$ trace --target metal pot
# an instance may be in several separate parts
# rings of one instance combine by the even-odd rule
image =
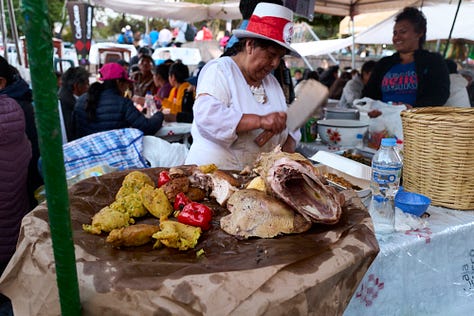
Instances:
[[[359,110],[355,109],[345,108],[334,108],[326,107],[328,108],[324,108],[324,119],[336,119],[355,120],[359,120],[360,116]]]

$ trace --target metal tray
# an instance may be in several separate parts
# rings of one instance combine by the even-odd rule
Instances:
[[[370,194],[370,181],[368,180],[355,177],[323,164],[315,166],[317,171],[322,175],[324,175],[327,173],[332,173],[343,178],[351,183],[351,184],[359,186],[362,189],[358,190],[354,190],[357,194],[361,198],[365,197]],[[339,184],[334,182],[327,179],[330,185],[332,185],[339,189],[347,189]]]
[[[336,152],[337,154],[342,155],[342,156],[355,161],[361,163],[370,167],[371,166],[371,162],[374,155],[374,153],[372,152],[357,148],[350,148],[352,149],[347,149]]]

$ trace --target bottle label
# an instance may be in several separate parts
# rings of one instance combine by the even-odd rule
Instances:
[[[374,162],[372,165],[372,178],[371,185],[372,193],[373,197],[380,196],[380,198],[385,199],[389,197],[394,197],[398,189],[401,173],[401,164],[389,165],[384,164],[386,163],[378,163]]]
[[[373,174],[372,179],[373,177],[373,180],[380,184],[388,184],[396,182],[400,178],[401,168],[402,167],[396,166],[390,166],[382,165],[377,163],[373,163],[372,169]]]

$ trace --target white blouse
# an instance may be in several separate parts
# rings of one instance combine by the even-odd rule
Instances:
[[[214,163],[221,169],[234,170],[240,170],[247,166],[252,166],[260,153],[273,150],[275,146],[284,144],[288,136],[288,129],[274,136],[262,148],[255,144],[254,140],[264,129],[259,129],[246,132],[236,133],[237,126],[241,119],[243,114],[251,114],[264,115],[279,111],[287,111],[287,106],[283,92],[277,80],[271,75],[265,77],[262,84],[266,95],[266,103],[258,103],[236,63],[229,57],[221,57],[207,63],[200,73],[196,93],[196,100],[193,107],[194,119],[191,131],[193,142],[186,160],[186,164],[195,164],[200,165]],[[295,140],[299,140],[300,133],[298,131],[290,134]]]

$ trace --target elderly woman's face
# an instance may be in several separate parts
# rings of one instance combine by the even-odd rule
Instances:
[[[250,46],[247,50],[248,54],[248,58],[246,60],[246,68],[248,72],[247,75],[253,80],[257,82],[261,82],[265,77],[278,67],[281,59],[286,53],[286,49],[282,47],[278,46],[270,46],[265,48],[259,47],[255,47],[249,43]]]
[[[419,49],[419,40],[423,34],[421,33],[417,33],[414,28],[413,24],[406,20],[401,20],[395,24],[393,31],[393,35],[392,39],[394,47],[399,53],[405,53],[412,52]]]

